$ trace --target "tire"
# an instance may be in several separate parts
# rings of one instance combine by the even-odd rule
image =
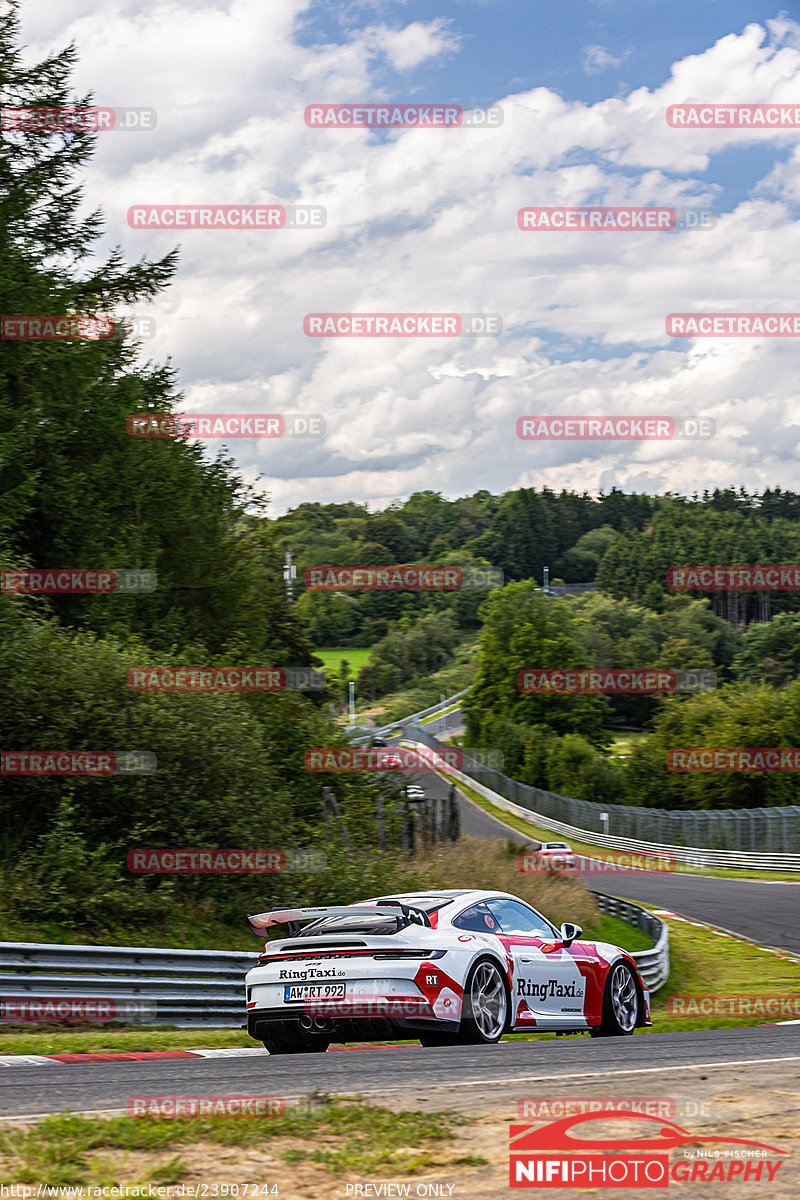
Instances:
[[[619,961],[612,967],[607,979],[604,994],[601,1025],[590,1030],[591,1036],[595,1037],[616,1036],[629,1036],[633,1034],[640,1011],[640,997],[633,973],[629,965],[623,961]]]
[[[481,959],[471,969],[464,991],[464,1007],[457,1039],[461,1044],[495,1044],[500,1040],[508,1025],[510,1010],[510,999],[507,982],[499,965],[493,959]]]

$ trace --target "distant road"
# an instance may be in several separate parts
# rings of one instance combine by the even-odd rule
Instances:
[[[639,902],[658,906],[674,913],[721,927],[767,945],[800,953],[800,883],[740,880],[673,873],[633,871],[625,874],[584,876],[586,880],[595,890]],[[524,840],[525,835],[500,821],[461,795],[459,795],[463,834],[487,838]],[[447,795],[448,784],[435,774],[425,774],[424,785],[431,795]]]

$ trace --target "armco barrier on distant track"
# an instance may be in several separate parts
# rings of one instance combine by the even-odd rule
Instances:
[[[446,711],[458,700],[467,694],[470,689],[465,689],[423,710],[382,727],[375,727],[368,732],[351,740],[351,745],[359,745],[368,743],[376,736],[384,736],[407,725],[415,725],[418,720],[428,717],[441,711]],[[438,726],[436,732],[440,731]]]
[[[669,974],[669,932],[667,924],[658,917],[632,902],[598,893],[593,893],[600,909],[609,915],[624,920],[646,932],[653,940],[654,945],[651,950],[633,952],[632,955],[643,978],[652,994],[663,986]]]
[[[528,820],[542,828],[592,845],[645,854],[669,854],[686,865],[768,870],[800,871],[800,853],[787,849],[800,845],[800,806],[733,810],[676,811],[592,802],[556,794],[519,782],[464,755],[462,773],[448,768],[448,774],[463,781],[494,804]],[[404,743],[445,750],[447,744],[437,741],[426,728],[404,725]],[[600,813],[606,813],[617,835],[604,832]],[[647,832],[675,840],[648,840],[640,835]],[[618,835],[620,830],[637,833],[635,837]]]

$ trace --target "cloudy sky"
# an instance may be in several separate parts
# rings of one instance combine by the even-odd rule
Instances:
[[[270,0],[22,0],[23,37],[32,60],[73,40],[81,53],[75,93],[94,92],[97,105],[152,106],[158,113],[154,132],[103,134],[86,180],[87,207],[103,207],[108,232],[101,250],[120,243],[130,261],[181,246],[176,282],[147,312],[158,326],[144,353],[178,367],[186,412],[321,413],[328,428],[324,438],[302,442],[238,440],[227,443],[248,480],[263,479],[276,514],[303,501],[367,500],[373,508],[427,487],[451,496],[523,486],[691,492],[723,485],[799,487],[798,339],[668,338],[664,318],[671,312],[798,312],[800,130],[672,129],[666,122],[666,106],[689,102],[800,103],[800,24],[771,3],[726,0]],[[702,416],[716,422],[716,436],[705,441],[531,442],[516,438],[516,419],[529,414]],[[310,312],[442,312],[502,314],[504,334],[486,338],[309,339],[302,318]],[[387,101],[501,106],[502,127],[391,131],[307,128],[303,112],[307,104]],[[683,232],[521,232],[516,225],[520,207],[551,205],[666,205],[714,209],[715,228]],[[130,229],[126,220],[131,204],[320,204],[328,224],[317,230]]]

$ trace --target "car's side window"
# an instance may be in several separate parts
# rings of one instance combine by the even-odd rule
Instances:
[[[453,926],[466,931],[497,934],[501,932],[496,918],[489,910],[486,904],[481,903],[472,907],[453,920]]]
[[[489,900],[486,905],[496,919],[503,934],[513,934],[550,939],[554,938],[554,930],[544,918],[521,902],[508,899]]]

